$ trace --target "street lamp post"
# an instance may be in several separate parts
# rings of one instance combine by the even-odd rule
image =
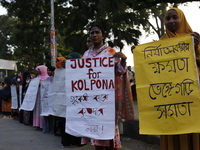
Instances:
[[[54,0],[51,0],[51,22],[50,37],[50,42],[51,46],[50,44],[51,54],[51,66],[55,66],[57,54],[56,49],[56,38],[55,33],[54,18]]]

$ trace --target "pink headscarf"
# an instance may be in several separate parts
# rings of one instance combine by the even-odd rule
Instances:
[[[37,71],[40,70],[41,72],[42,73],[37,76],[40,80],[46,80],[49,76],[47,73],[47,67],[43,65],[39,65],[41,66],[37,66],[35,70]]]

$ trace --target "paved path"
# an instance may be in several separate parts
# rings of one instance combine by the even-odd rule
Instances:
[[[61,143],[61,137],[57,136],[55,136],[52,134],[45,134],[41,132],[43,131],[37,131],[34,127],[30,126],[27,126],[23,124],[20,124],[18,120],[11,119],[7,118],[3,118],[3,114],[0,114],[0,150],[66,150],[94,150],[94,147],[92,146],[88,143],[86,146],[80,147],[62,148]],[[118,150],[159,150],[159,146],[157,145],[152,145],[138,140],[122,137],[122,146],[124,147]]]

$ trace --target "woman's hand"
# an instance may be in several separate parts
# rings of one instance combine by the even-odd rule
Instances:
[[[194,44],[195,48],[195,52],[197,50],[198,46],[200,43],[200,37],[199,33],[195,32],[194,32],[191,34],[194,38],[194,42],[195,46]],[[199,53],[199,55],[200,55],[200,54]]]
[[[121,60],[120,62],[123,67],[127,66],[126,65],[126,61],[127,57],[121,52],[117,52],[112,56],[118,59],[122,59]]]
[[[196,58],[196,62],[198,67],[200,67],[200,49],[198,47],[200,43],[200,37],[199,33],[195,32],[194,32],[191,34],[194,38],[194,43]]]
[[[131,47],[131,52],[133,53],[134,48],[135,50],[135,45],[134,45],[132,46]]]
[[[128,58],[121,52],[116,52],[113,56],[113,57],[118,58],[120,58],[122,60],[126,60]]]

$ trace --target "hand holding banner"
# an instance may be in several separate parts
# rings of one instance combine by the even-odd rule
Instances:
[[[194,56],[194,48],[192,39],[192,35],[185,35],[158,41],[137,46],[134,50],[134,59],[137,89],[138,104],[139,108],[140,132],[142,134],[152,134],[156,135],[173,134],[182,134],[186,133],[199,132],[200,118],[199,112],[200,102],[200,94],[198,84],[199,82],[197,72],[197,68]]]

